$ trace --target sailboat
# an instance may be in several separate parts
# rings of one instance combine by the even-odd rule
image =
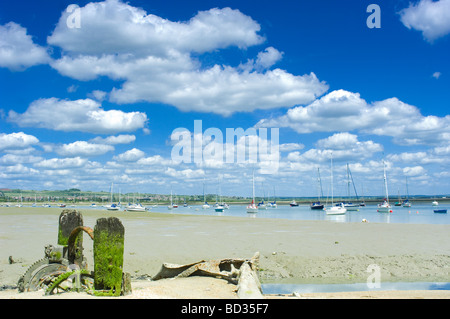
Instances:
[[[134,194],[133,196],[133,204],[129,203],[127,207],[126,208],[127,211],[136,211],[140,212],[142,211],[146,211],[145,207],[144,207],[140,204],[139,199],[137,203],[135,203],[134,198]]]
[[[223,212],[225,208],[224,207],[222,203],[221,189],[220,180],[219,181],[219,202],[221,203],[216,203],[217,205],[215,207],[215,211],[218,212]]]
[[[294,198],[290,203],[290,206],[293,207],[298,207],[299,205],[295,200]]]
[[[268,207],[271,208],[277,208],[276,198],[275,193],[275,186],[274,188],[274,192],[273,201],[271,202],[269,202]]]
[[[170,204],[168,207],[169,210],[172,210],[174,208],[178,208],[178,205],[174,204],[173,202],[173,198],[172,189],[171,189]]]
[[[332,152],[331,154],[331,204],[332,206],[328,208],[326,208],[326,214],[329,215],[342,215],[346,213],[348,211],[347,210],[343,205],[341,202],[338,206],[334,206],[334,202],[333,201],[334,197],[333,190],[333,161]]]
[[[392,213],[391,205],[389,203],[388,190],[387,186],[386,169],[385,162],[383,159],[384,177],[385,194],[385,198],[383,202],[384,203],[378,204],[378,207],[377,212],[384,213]]]
[[[252,201],[247,207],[247,213],[257,213],[258,211],[258,209],[256,205],[255,204],[255,197],[254,180],[254,173],[253,171],[252,182]]]
[[[205,195],[205,184],[203,181],[203,190],[204,204],[202,205],[202,209],[209,209],[210,207],[211,206],[207,203]]]
[[[106,206],[107,210],[114,211],[120,210],[119,209],[119,207],[115,204],[113,202],[113,182],[111,185],[111,192],[110,197],[111,197],[110,201],[110,205],[108,205]]]
[[[394,206],[402,206],[402,202],[400,194],[400,191],[398,191],[398,201],[395,202]]]
[[[406,184],[407,198],[403,201],[402,206],[405,207],[411,207],[411,203],[409,201],[409,197],[408,184],[407,177],[405,177]]]
[[[311,204],[310,208],[314,210],[323,210],[324,206],[324,205],[320,203],[320,200],[322,196],[323,198],[322,183],[321,185],[320,171],[318,167],[318,182],[320,189],[320,191],[318,195],[318,201],[316,202],[311,203]]]
[[[349,166],[348,162],[347,164],[347,188],[348,198],[350,198],[350,184],[353,184],[354,191],[355,191],[356,198],[358,201],[358,197],[355,185],[354,184],[351,172]],[[344,202],[344,207],[349,211],[358,211],[359,209],[359,204],[355,204],[351,202]]]

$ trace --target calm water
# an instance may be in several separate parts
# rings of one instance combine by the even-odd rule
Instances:
[[[260,210],[256,213],[251,214],[246,212],[246,205],[230,205],[229,209],[225,209],[224,212],[215,212],[214,208],[204,209],[198,205],[186,207],[181,206],[170,211],[165,205],[157,206],[147,206],[148,211],[171,214],[181,214],[204,215],[241,217],[252,218],[274,218],[298,220],[325,220],[337,222],[360,222],[364,219],[369,222],[384,223],[400,223],[423,224],[450,224],[450,203],[441,203],[436,207],[431,205],[431,201],[428,203],[413,204],[410,208],[392,206],[393,213],[378,213],[376,204],[369,204],[365,207],[359,207],[359,211],[349,211],[344,215],[327,215],[325,211],[321,210],[311,210],[309,205],[301,205],[297,207],[291,207],[288,205],[280,205],[276,208],[268,208],[265,210]],[[434,213],[434,209],[447,209],[449,213]],[[78,206],[75,208],[84,209],[90,209],[90,206]],[[127,212],[130,214],[145,214],[145,212]],[[95,209],[105,209],[98,205]],[[73,208],[68,206],[67,208]]]
[[[341,292],[364,291],[376,291],[397,290],[395,291],[404,290],[450,290],[450,283],[446,282],[399,282],[395,283],[385,282],[381,282],[379,288],[369,288],[366,283],[342,284],[262,284],[262,289],[265,294],[292,294],[293,292],[304,293],[322,293]]]
[[[328,220],[338,222],[361,222],[364,218],[369,222],[386,223],[403,223],[426,224],[450,224],[450,203],[441,203],[438,207],[434,207],[429,203],[414,204],[409,208],[393,206],[393,213],[378,213],[376,205],[368,205],[365,207],[360,207],[358,211],[349,211],[344,215],[336,215],[334,216],[326,215],[325,211],[311,210],[309,205],[303,205],[296,207],[291,207],[288,205],[279,205],[277,209],[269,208],[265,210],[259,210],[258,213],[250,214],[246,212],[246,206],[242,205],[230,205],[230,208],[221,213],[216,212],[212,207],[209,209],[202,209],[201,206],[181,207],[169,211],[165,206],[151,208],[150,210],[155,212],[202,215],[210,215],[233,216],[253,218],[275,218],[301,220]],[[445,214],[434,213],[434,209],[448,209],[449,213]]]

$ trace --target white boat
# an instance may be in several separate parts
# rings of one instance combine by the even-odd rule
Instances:
[[[202,209],[209,209],[210,207],[211,206],[207,203],[205,195],[205,181],[203,184],[203,190],[204,204],[202,205]]]
[[[407,177],[405,177],[406,184],[407,198],[403,201],[402,206],[405,207],[411,207],[411,203],[409,201],[409,195],[408,186]]]
[[[277,208],[276,198],[275,191],[275,186],[274,188],[274,192],[273,201],[268,203],[267,206],[269,208]]]
[[[254,181],[254,174],[253,172],[252,181],[252,201],[247,207],[247,213],[256,213],[258,212],[258,208],[255,203],[255,198]]]
[[[384,213],[391,213],[392,211],[391,205],[385,200],[383,203],[379,204],[378,203],[377,212]]]
[[[384,213],[391,213],[393,212],[390,204],[389,203],[389,198],[388,194],[387,181],[385,163],[383,159],[384,177],[385,194],[385,198],[383,202],[384,203],[378,204],[377,212]]]
[[[111,205],[107,205],[106,208],[107,210],[112,211],[117,211],[119,210],[119,206],[113,203]]]
[[[359,211],[360,204],[359,206],[359,204],[349,203],[343,203],[344,207],[349,211]]]
[[[111,184],[111,188],[110,201],[111,201],[110,205],[105,205],[106,209],[110,211],[117,211],[119,210],[119,206],[113,203],[113,183]]]
[[[169,210],[171,210],[175,208],[178,208],[178,205],[173,203],[172,196],[172,191],[171,189],[170,204],[168,207]]]
[[[342,215],[346,213],[347,211],[347,210],[342,203],[341,203],[336,206],[332,206],[328,208],[326,208],[326,214],[329,215]]]
[[[348,162],[347,165],[347,194],[349,199],[350,197],[350,184],[354,185],[353,186],[354,192],[355,192],[356,200],[358,200],[358,196],[351,172],[349,166]],[[355,204],[351,202],[344,202],[343,204],[347,211],[359,211],[360,204]]]
[[[439,204],[436,200],[432,202],[432,206],[439,206]]]
[[[134,204],[130,204],[126,207],[126,211],[135,211],[139,212],[146,211],[145,207],[143,207],[140,203],[136,203]]]
[[[221,183],[219,178],[219,198],[220,204],[217,202],[216,202],[215,207],[215,211],[218,212],[223,212],[225,208],[222,201],[221,190]],[[217,201],[217,199],[215,200]]]
[[[325,208],[323,209],[325,210],[327,215],[342,215],[346,213],[348,211],[347,210],[343,205],[342,203],[336,206],[334,204],[333,199],[334,201],[333,186],[333,161],[332,152],[331,155],[331,207]]]
[[[257,208],[261,210],[265,210],[267,209],[267,205],[263,202],[265,201],[263,200],[259,203],[258,204]]]

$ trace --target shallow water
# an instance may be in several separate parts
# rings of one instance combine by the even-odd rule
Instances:
[[[398,282],[394,283],[390,282],[381,282],[379,287],[373,288],[368,286],[367,283],[339,284],[262,284],[262,289],[264,294],[291,294],[295,292],[302,293],[323,293],[342,292],[365,291],[380,291],[393,290],[397,291],[412,290],[450,290],[450,283],[446,282]]]
[[[336,215],[332,216],[328,215],[322,210],[311,210],[309,205],[301,205],[297,207],[291,207],[288,205],[280,205],[276,208],[269,208],[265,210],[259,210],[258,213],[250,214],[246,212],[246,206],[242,205],[230,205],[230,208],[221,213],[215,212],[213,208],[207,209],[202,209],[201,206],[181,207],[169,211],[166,206],[151,208],[151,211],[167,213],[189,214],[200,215],[213,215],[243,217],[254,218],[275,218],[301,220],[326,220],[338,222],[360,222],[365,218],[368,222],[387,223],[435,224],[450,224],[450,215],[434,213],[434,209],[448,209],[450,212],[450,204],[441,204],[437,207],[433,207],[430,203],[413,204],[413,206],[409,208],[393,206],[393,213],[378,213],[376,205],[368,205],[365,207],[360,207],[358,211],[349,211],[344,215]]]
[[[432,206],[431,202],[425,203],[414,204],[410,208],[392,206],[393,213],[381,213],[377,212],[377,205],[373,204],[363,207],[359,207],[358,211],[349,211],[344,215],[327,215],[325,211],[321,210],[311,210],[309,205],[301,205],[297,207],[291,207],[288,205],[280,205],[276,208],[268,208],[264,210],[260,210],[256,213],[246,213],[246,205],[232,205],[223,212],[215,212],[214,208],[204,209],[200,206],[179,207],[175,209],[170,210],[165,206],[147,206],[148,211],[171,214],[186,214],[199,215],[222,216],[244,217],[251,218],[274,218],[298,220],[325,220],[337,222],[360,222],[365,219],[369,222],[384,223],[428,224],[450,224],[450,203],[442,203],[438,206]],[[448,209],[449,213],[434,213],[434,209]],[[127,214],[140,215],[144,217],[146,212],[127,212]],[[68,208],[91,209],[89,206],[66,207]],[[94,209],[106,209],[99,206]]]

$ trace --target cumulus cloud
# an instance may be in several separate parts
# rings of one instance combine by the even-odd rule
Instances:
[[[48,40],[49,44],[62,47],[62,56],[50,64],[63,75],[80,80],[91,80],[101,76],[106,76],[116,80],[124,80],[122,87],[113,89],[108,96],[113,103],[158,102],[173,105],[183,111],[211,112],[227,116],[234,113],[309,103],[329,89],[326,84],[318,80],[314,73],[299,76],[291,74],[281,69],[269,70],[282,57],[282,53],[271,46],[259,53],[251,69],[221,65],[203,67],[199,58],[193,58],[194,54],[231,47],[245,48],[263,43],[264,38],[258,34],[260,27],[258,23],[238,10],[226,8],[198,12],[193,18],[186,22],[174,22],[146,12],[117,0],[109,0],[98,3],[90,3],[81,8],[82,28],[72,30],[66,26],[67,13],[63,13],[58,24]]]
[[[13,22],[10,22],[4,25],[0,25],[0,67],[5,67],[15,71],[21,71],[35,65],[44,64],[50,62],[50,58],[45,48],[42,47],[34,43],[31,36],[27,34],[27,30],[21,26]]]
[[[314,163],[323,162],[328,162],[333,154],[333,158],[337,161],[352,161],[356,158],[359,160],[364,160],[372,157],[375,153],[383,151],[383,146],[372,141],[359,141],[357,135],[356,135],[345,132],[343,133],[337,133],[324,139],[319,140],[315,143],[317,148],[310,149],[301,154],[299,151],[289,153],[287,157],[288,160],[296,162],[310,162]]]
[[[128,144],[134,142],[136,139],[135,135],[121,134],[122,135],[114,136],[109,136],[105,138],[99,137],[90,140],[90,142],[91,142],[99,144],[106,144],[110,145],[123,144]]]
[[[100,104],[96,101],[89,99],[70,101],[72,100],[62,100],[55,98],[50,98],[46,99],[40,99],[31,103],[27,110],[23,113],[19,114],[12,110],[9,113],[8,120],[22,127],[36,127],[68,132],[72,131],[76,131],[105,134],[123,132],[130,132],[144,127],[147,121],[147,117],[145,113],[137,112],[125,112],[118,110],[104,110]]]
[[[407,167],[403,168],[403,173],[407,176],[421,176],[425,174],[426,172],[426,170],[421,166],[416,166],[412,167]]]
[[[441,0],[437,1],[425,0],[421,0],[415,4],[411,3],[409,7],[400,11],[400,18],[402,23],[409,29],[414,29],[422,32],[423,36],[427,41],[432,42],[438,38],[448,35],[450,32],[450,0]]]
[[[25,149],[32,145],[39,143],[39,141],[36,137],[32,135],[26,134],[23,132],[19,132],[17,133],[12,133],[8,134],[4,133],[0,133],[0,151],[8,149]]]
[[[258,23],[238,10],[227,8],[222,9],[214,8],[207,11],[200,11],[191,20],[184,22],[174,22],[146,12],[142,9],[131,6],[118,0],[107,0],[103,2],[90,3],[79,9],[82,17],[82,29],[69,28],[66,23],[70,13],[64,11],[52,34],[48,38],[48,43],[60,47],[67,52],[94,55],[131,53],[142,56],[163,56],[174,50],[182,52],[204,52],[231,46],[236,46],[242,48],[262,43],[264,38],[256,33],[261,29]]]
[[[64,144],[58,148],[57,148],[56,152],[61,155],[70,157],[79,156],[83,157],[96,156],[101,155],[114,150],[114,147],[110,145],[100,144],[89,143],[85,141],[78,141],[68,144]]]
[[[87,159],[84,159],[79,157],[76,157],[72,158],[57,158],[47,159],[33,165],[37,167],[48,169],[58,169],[77,168],[81,167],[87,163]]]
[[[368,103],[360,97],[359,93],[355,93],[343,90],[337,90],[331,92],[310,104],[306,106],[300,106],[289,109],[286,114],[276,118],[260,120],[255,127],[288,127],[299,133],[326,132],[340,132],[357,130],[363,132],[383,136],[392,136],[395,143],[406,145],[426,144],[430,143],[437,144],[447,140],[450,132],[450,116],[441,117],[431,116],[423,116],[417,107],[405,103],[395,98],[390,98],[385,100]]]
[[[118,161],[121,162],[135,162],[143,158],[144,158],[145,154],[144,152],[136,148],[134,148],[132,149],[127,151],[123,153],[113,157],[113,159]]]

